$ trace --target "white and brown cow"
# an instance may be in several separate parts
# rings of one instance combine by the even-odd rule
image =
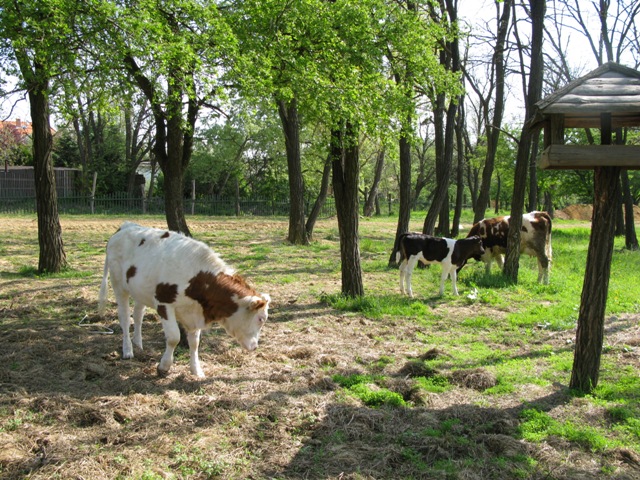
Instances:
[[[481,240],[478,236],[456,240],[448,238],[440,238],[418,233],[404,233],[399,238],[399,243],[396,255],[396,260],[400,265],[400,289],[402,294],[406,293],[413,298],[411,281],[413,270],[419,261],[424,264],[441,263],[442,271],[439,295],[443,295],[445,281],[450,275],[452,282],[454,295],[458,295],[456,282],[457,278],[457,269],[473,256],[480,256],[484,254]]]
[[[108,242],[102,283],[100,288],[99,311],[103,315],[107,298],[107,280],[110,276],[118,307],[118,314],[123,333],[123,358],[133,358],[134,354],[130,334],[130,316],[129,297],[134,299],[133,319],[134,323],[133,344],[142,349],[141,325],[145,307],[153,307],[160,316],[166,339],[166,349],[156,369],[161,377],[167,374],[173,362],[174,350],[180,339],[179,322],[186,331],[190,350],[190,370],[196,377],[205,377],[197,355],[201,331],[215,324],[219,324],[247,350],[251,351],[257,348],[261,328],[267,319],[270,297],[266,294],[260,295],[213,251],[203,243],[175,232],[145,227],[126,221]]]
[[[552,257],[551,234],[552,220],[546,212],[534,211],[523,215],[522,226],[520,234],[520,252],[537,257],[539,274],[537,282],[549,283],[549,274]],[[485,263],[486,273],[490,272],[492,261],[495,259],[501,269],[504,264],[503,255],[506,253],[510,215],[488,219],[484,219],[473,225],[467,236],[481,236],[485,251],[484,255],[473,257],[477,260],[481,260]]]

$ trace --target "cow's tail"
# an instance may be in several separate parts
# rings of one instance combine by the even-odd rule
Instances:
[[[547,220],[548,224],[548,228],[546,232],[545,244],[546,254],[550,261],[552,257],[551,235],[552,231],[552,220],[550,215],[546,212],[542,212],[543,216]]]
[[[108,263],[108,252],[105,256],[105,261],[102,281],[99,293],[98,314],[102,317],[105,313],[106,309],[106,305],[108,293],[108,278],[109,274]]]

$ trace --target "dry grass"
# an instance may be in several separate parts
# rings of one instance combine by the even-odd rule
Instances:
[[[415,359],[447,358],[448,353],[416,341],[422,329],[409,319],[375,320],[334,310],[318,300],[318,292],[339,292],[339,272],[310,271],[306,281],[280,284],[269,280],[269,270],[295,268],[282,257],[255,266],[256,286],[274,297],[274,306],[257,352],[246,354],[219,329],[203,335],[201,358],[207,378],[200,381],[189,374],[187,352],[182,352],[167,378],[158,378],[154,372],[165,341],[154,312],[147,313],[143,333],[145,350],[131,360],[120,359],[121,336],[113,305],[105,319],[95,317],[105,242],[122,221],[110,219],[63,218],[66,252],[73,272],[85,272],[85,276],[29,277],[17,273],[19,266],[37,264],[37,226],[32,218],[3,219],[4,239],[0,266],[0,478],[50,479],[271,478],[363,479],[428,478],[436,471],[441,478],[478,479],[517,476],[524,478],[599,478],[604,464],[615,478],[640,478],[637,453],[627,450],[601,456],[562,440],[533,444],[517,439],[518,413],[530,402],[546,403],[551,408],[572,410],[578,400],[569,397],[564,386],[532,387],[504,396],[484,396],[481,391],[495,384],[495,377],[482,368],[460,371],[451,377],[453,387],[444,393],[416,395],[413,377],[442,373],[417,369]],[[287,223],[283,220],[198,220],[190,221],[194,237],[217,231],[231,243],[217,249],[225,255],[250,255],[250,245],[281,246]],[[407,408],[369,408],[337,386],[331,375],[361,373],[380,358],[390,359],[378,370],[388,378],[388,386],[413,404]],[[445,316],[442,328],[465,317],[468,306],[448,307],[445,301],[435,307]],[[367,273],[370,282],[386,282],[390,292],[395,292],[397,271]],[[322,239],[316,241],[329,245],[325,255],[337,258],[336,242]],[[560,346],[572,332],[544,339]],[[162,227],[162,219],[146,219],[139,223]],[[235,238],[245,238],[249,230],[252,241],[232,245]],[[318,229],[335,230],[333,221],[325,221]],[[599,422],[603,412],[584,411]],[[486,315],[503,316],[504,312],[487,310]]]

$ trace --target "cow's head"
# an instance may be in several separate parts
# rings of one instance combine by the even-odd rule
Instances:
[[[472,236],[468,238],[473,241],[471,243],[472,245],[469,256],[479,261],[481,257],[485,252],[482,239],[480,236]]]
[[[229,335],[236,339],[243,349],[250,351],[257,349],[261,329],[268,317],[268,309],[271,299],[268,294],[262,294],[258,296],[247,296],[242,298],[234,297],[238,309],[230,316],[222,321],[221,324]]]

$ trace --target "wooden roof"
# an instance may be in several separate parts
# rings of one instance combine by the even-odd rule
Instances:
[[[532,126],[543,126],[547,121],[550,115],[559,114],[564,117],[564,128],[601,128],[601,113],[611,113],[612,128],[632,126],[640,126],[640,72],[616,63],[611,62],[603,65],[582,77],[573,81],[564,87],[536,103]]]

